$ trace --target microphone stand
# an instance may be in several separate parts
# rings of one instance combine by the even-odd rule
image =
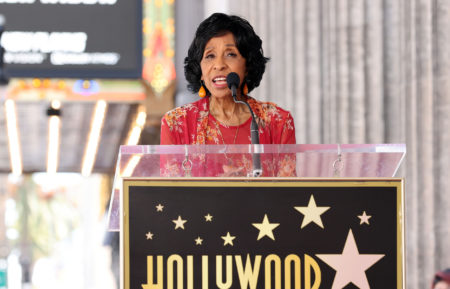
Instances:
[[[245,104],[248,108],[251,114],[252,119],[251,124],[250,132],[251,134],[251,143],[254,145],[258,145],[260,144],[259,137],[259,130],[258,125],[256,122],[256,118],[253,111],[248,103],[237,99],[236,87],[232,86],[231,88],[232,92],[232,96],[235,103],[240,103]],[[252,157],[253,161],[253,165],[252,176],[254,177],[258,177],[262,175],[261,161],[260,157],[259,146],[254,146],[255,148],[255,153],[253,153]]]

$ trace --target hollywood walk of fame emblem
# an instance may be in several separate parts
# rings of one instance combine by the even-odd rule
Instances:
[[[403,261],[402,180],[398,179],[363,182],[306,180],[279,182],[257,182],[235,181],[219,182],[179,181],[174,182],[154,181],[124,181],[123,211],[124,245],[124,288],[152,289],[157,288],[317,288],[343,289],[354,288],[366,289],[389,288],[403,289]]]

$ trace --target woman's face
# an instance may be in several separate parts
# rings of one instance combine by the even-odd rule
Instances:
[[[224,35],[212,38],[208,41],[205,47],[202,59],[200,63],[202,74],[201,80],[202,79],[213,97],[222,98],[231,96],[231,92],[227,85],[226,78],[229,73],[234,72],[239,75],[241,84],[246,74],[246,60],[240,53],[236,45],[234,37],[232,33],[229,32]]]
[[[433,289],[449,289],[450,287],[447,283],[448,282],[442,281],[438,281],[440,282],[436,283]]]

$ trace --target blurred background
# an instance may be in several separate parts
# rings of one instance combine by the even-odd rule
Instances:
[[[407,143],[407,155],[396,177],[405,177],[406,221],[406,288],[429,288],[434,272],[450,266],[450,13],[450,0],[171,0],[0,0],[0,42],[2,47],[0,71],[0,288],[118,288],[119,269],[118,234],[106,231],[106,217],[119,145],[159,144],[160,120],[164,113],[176,106],[196,100],[197,96],[187,91],[183,68],[183,61],[198,24],[211,13],[223,12],[247,18],[262,39],[265,54],[271,58],[260,86],[251,93],[256,99],[272,101],[291,111],[295,119],[297,143]]]

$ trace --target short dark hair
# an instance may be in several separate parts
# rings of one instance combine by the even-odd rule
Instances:
[[[259,85],[265,70],[266,62],[270,59],[263,56],[262,41],[248,21],[240,17],[232,15],[228,15],[221,13],[214,13],[202,22],[197,29],[194,39],[189,47],[188,54],[184,61],[185,75],[188,85],[188,89],[195,93],[200,89],[201,85],[200,81],[202,73],[200,65],[206,44],[211,38],[222,35],[230,31],[234,36],[237,48],[241,54],[246,60],[247,75],[245,79],[249,92]]]

